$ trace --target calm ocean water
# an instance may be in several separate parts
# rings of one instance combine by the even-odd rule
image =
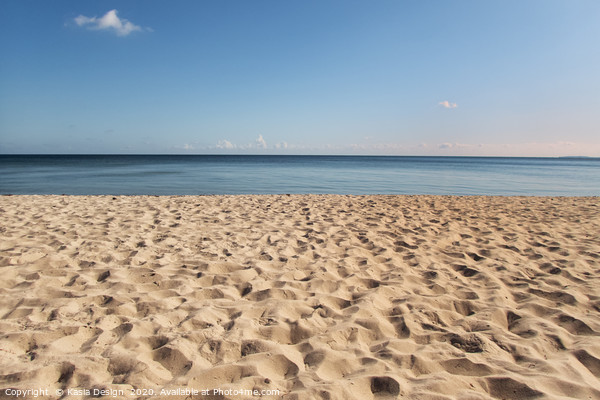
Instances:
[[[0,155],[0,194],[62,194],[85,195],[105,194],[126,195],[282,194],[287,193],[378,194],[501,195],[600,196],[600,158],[523,158],[345,156],[177,155]]]

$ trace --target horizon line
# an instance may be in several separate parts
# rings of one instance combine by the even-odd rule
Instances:
[[[496,155],[492,156],[488,155],[404,155],[382,154],[297,154],[257,153],[163,153],[0,153],[0,156],[256,156],[309,157],[402,157],[420,157],[443,158],[542,158],[555,159],[559,158],[574,159],[595,159],[600,158],[600,156],[567,156],[522,156]]]

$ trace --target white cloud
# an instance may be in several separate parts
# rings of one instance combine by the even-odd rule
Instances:
[[[449,109],[453,109],[458,107],[459,106],[455,103],[450,102],[447,100],[446,100],[439,103],[438,104],[445,108]]]
[[[267,148],[267,144],[262,135],[259,135],[257,139],[256,138],[256,143],[259,148],[265,149]]]
[[[86,27],[93,30],[105,30],[114,31],[119,36],[126,36],[135,31],[140,31],[143,29],[139,26],[134,24],[128,20],[119,18],[117,14],[117,10],[115,9],[109,11],[103,16],[99,18],[95,17],[88,17],[80,15],[73,19],[77,25],[81,27]]]
[[[227,140],[221,140],[217,143],[216,147],[219,149],[234,149],[236,146],[234,144]]]
[[[278,149],[287,149],[288,147],[288,143],[286,142],[282,142],[275,144],[275,148]]]

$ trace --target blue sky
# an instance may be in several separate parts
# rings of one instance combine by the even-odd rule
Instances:
[[[595,0],[441,1],[278,1],[26,1],[5,0],[0,7],[0,153],[235,153],[556,156],[569,155],[600,156],[600,2]]]

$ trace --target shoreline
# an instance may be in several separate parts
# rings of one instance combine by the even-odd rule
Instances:
[[[36,197],[49,198],[53,197],[98,198],[112,197],[133,198],[137,197],[142,198],[150,197],[155,198],[185,198],[228,197],[289,197],[293,196],[298,197],[306,196],[319,197],[345,197],[352,198],[375,197],[385,197],[408,198],[421,197],[444,198],[497,198],[504,199],[515,198],[550,199],[554,198],[577,199],[600,199],[600,195],[519,195],[509,194],[505,195],[471,194],[388,194],[384,193],[356,194],[320,193],[284,193],[246,194],[242,193],[238,194],[153,194],[53,194],[20,194],[6,193],[0,195],[0,197]]]
[[[66,399],[90,398],[84,390],[124,391],[124,398],[143,398],[142,389],[158,391],[145,398],[160,398],[160,390],[166,390],[170,399],[187,398],[186,390],[220,389],[222,393],[196,393],[196,398],[258,398],[253,391],[270,391],[263,398],[307,399],[434,398],[600,398],[600,238],[600,202],[597,196],[359,195],[286,194],[278,195],[89,196],[81,195],[0,195],[0,271],[5,279],[0,283],[0,399],[7,388],[47,388],[52,399],[62,389]]]

